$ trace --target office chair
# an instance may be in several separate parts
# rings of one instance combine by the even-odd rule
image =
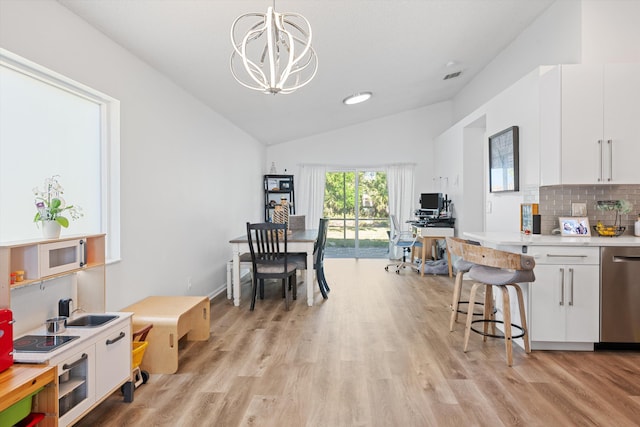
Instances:
[[[402,259],[386,266],[384,270],[389,271],[389,267],[394,266],[396,274],[399,274],[401,269],[408,268],[417,272],[418,272],[418,268],[411,263],[411,261],[407,262],[407,256],[411,254],[413,248],[422,248],[422,243],[417,240],[417,235],[414,235],[411,231],[407,230],[405,231],[401,230],[395,215],[390,215],[392,226],[391,240],[395,248],[402,248]]]

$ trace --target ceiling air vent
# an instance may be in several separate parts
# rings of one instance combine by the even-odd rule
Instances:
[[[450,79],[455,78],[461,75],[462,71],[458,71],[458,72],[451,73],[444,76],[443,80],[447,80]]]

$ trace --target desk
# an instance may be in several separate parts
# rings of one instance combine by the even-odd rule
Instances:
[[[423,246],[422,253],[421,276],[424,276],[424,268],[426,256],[426,249],[431,247],[433,240],[439,240],[454,236],[454,228],[442,227],[420,227],[414,226],[413,231],[422,241]],[[449,277],[453,277],[453,273],[450,253],[447,250],[447,257]]]
[[[313,259],[314,245],[317,239],[318,229],[309,229],[305,230],[296,230],[287,236],[287,251],[291,253],[307,253],[307,267],[305,279],[305,283],[307,288],[307,306],[313,306],[313,283],[314,285]],[[247,236],[244,235],[237,238],[230,240],[233,252],[233,286],[234,306],[240,306],[240,254],[250,252]]]

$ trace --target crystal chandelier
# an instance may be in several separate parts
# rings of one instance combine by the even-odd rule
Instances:
[[[275,0],[274,5],[269,7],[266,14],[250,13],[239,16],[231,25],[231,40],[234,48],[230,60],[230,68],[235,79],[242,85],[250,89],[260,91],[267,94],[288,94],[308,84],[316,74],[318,63],[316,53],[311,45],[312,33],[308,20],[298,13],[275,13]]]

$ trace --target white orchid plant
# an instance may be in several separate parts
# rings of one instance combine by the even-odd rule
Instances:
[[[37,223],[41,221],[55,221],[63,227],[67,228],[69,225],[69,219],[61,214],[66,213],[74,220],[83,216],[82,210],[79,206],[67,205],[62,195],[64,191],[58,180],[59,175],[55,175],[45,180],[42,192],[37,186],[33,189],[37,211],[33,221]]]

